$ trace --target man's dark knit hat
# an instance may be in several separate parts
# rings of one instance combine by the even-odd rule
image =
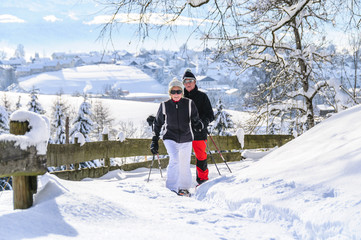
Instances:
[[[191,69],[186,69],[182,79],[184,80],[185,79],[192,79],[196,80],[195,76],[191,71]]]

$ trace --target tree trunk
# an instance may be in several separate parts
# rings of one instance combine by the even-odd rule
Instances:
[[[300,75],[303,89],[304,93],[307,93],[309,89],[309,82],[307,71],[307,66],[303,58],[299,57],[301,58],[298,58],[298,63],[300,67],[301,73]],[[309,98],[305,96],[305,99],[307,111],[307,129],[311,129],[314,125],[314,115],[312,99],[314,98]],[[294,34],[296,43],[296,47],[302,54],[302,46],[301,37],[298,28],[294,27]],[[294,19],[293,23],[295,27],[296,25],[296,21]]]

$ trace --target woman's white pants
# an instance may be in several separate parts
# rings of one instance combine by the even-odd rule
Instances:
[[[169,155],[169,163],[167,169],[167,174],[166,187],[171,190],[177,191],[180,189],[190,189],[192,182],[192,177],[190,167],[191,156],[192,146],[192,142],[178,143],[172,140],[165,140],[163,141]]]

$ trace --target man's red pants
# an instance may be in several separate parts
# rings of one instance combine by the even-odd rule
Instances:
[[[208,140],[194,140],[192,143],[193,149],[197,160],[196,163],[196,168],[197,180],[198,184],[200,184],[208,180],[208,173],[209,173],[207,165],[207,160],[206,145],[206,141]]]

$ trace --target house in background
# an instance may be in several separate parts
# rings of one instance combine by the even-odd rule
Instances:
[[[326,104],[318,104],[317,106],[316,104],[315,111],[315,115],[322,117],[326,117],[327,114],[331,113],[335,113],[335,111],[334,107],[331,106]]]
[[[214,78],[207,76],[196,76],[197,81],[197,85],[199,88],[206,89],[210,89],[217,88],[218,85],[216,80]]]
[[[8,65],[0,65],[0,90],[6,89],[8,86],[12,85],[12,84],[17,82],[15,75],[15,72],[13,67]]]

